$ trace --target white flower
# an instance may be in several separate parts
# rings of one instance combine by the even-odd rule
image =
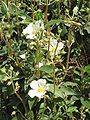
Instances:
[[[44,30],[44,25],[42,21],[40,20],[38,21],[36,21],[35,24],[37,32],[41,31],[39,30]]]
[[[48,84],[46,84],[46,80],[44,79],[39,79],[38,81],[34,80],[30,83],[30,87],[33,89],[29,90],[28,95],[32,98],[36,97],[35,96],[39,98],[39,99],[43,98],[45,94],[47,89],[48,89]]]
[[[51,40],[50,43],[50,54],[53,59],[55,53],[56,56],[62,48],[63,50],[64,44],[61,42],[58,43],[56,39],[53,40]]]
[[[73,14],[76,15],[77,15],[78,9],[78,7],[76,5],[73,10]]]
[[[23,34],[27,36],[25,37],[28,39],[36,39],[37,35],[39,31],[44,29],[44,25],[42,21],[40,20],[38,21],[34,22],[36,23],[31,23],[23,30]]]
[[[43,66],[43,63],[39,62],[39,68]]]
[[[31,23],[23,30],[23,34],[27,36],[26,37],[27,39],[31,38],[29,39],[35,39],[36,37],[35,38],[36,33],[36,29],[34,24],[32,23]]]
[[[64,45],[62,42],[59,42],[58,47],[59,50],[63,49]]]
[[[20,55],[21,58],[24,59],[25,59],[25,54]]]

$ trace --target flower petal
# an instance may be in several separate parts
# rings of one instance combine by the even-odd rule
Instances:
[[[61,42],[59,42],[58,47],[59,51],[60,50],[63,48],[64,44]]]
[[[35,27],[37,28],[36,31],[39,32],[40,30],[41,25],[40,27],[41,21],[40,20],[35,22]]]
[[[29,34],[30,34],[33,28],[33,23],[30,23],[23,31],[23,33],[24,35]]]
[[[48,90],[50,85],[51,84],[47,84],[45,87],[45,90]]]
[[[23,34],[27,36],[25,37],[28,39],[35,39],[38,32],[42,29],[44,30],[44,25],[42,21],[40,20],[38,21],[34,22],[36,23],[31,23],[23,30]]]
[[[37,92],[36,97],[40,98],[38,99],[42,98],[43,98],[43,97],[45,93],[46,92]]]
[[[29,90],[28,95],[32,98],[34,98],[36,95],[36,90]]]
[[[38,81],[38,85],[41,86],[45,86],[46,84],[46,80],[44,79],[39,79]]]
[[[51,39],[50,44],[50,51],[52,52],[53,47],[55,50],[57,45],[57,40],[55,39]]]
[[[21,58],[24,59],[25,59],[25,54],[20,55]]]
[[[39,69],[42,65],[43,67],[43,63],[39,62]]]
[[[36,38],[36,37],[30,34],[25,37],[28,39],[32,39],[32,40]]]
[[[33,80],[30,84],[30,86],[32,89],[37,90],[39,86],[38,87],[38,82],[35,80]]]

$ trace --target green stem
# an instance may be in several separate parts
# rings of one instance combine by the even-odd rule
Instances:
[[[48,0],[46,0],[46,24],[48,21]]]
[[[6,3],[8,7],[8,0],[6,0]]]
[[[50,47],[50,27],[47,31],[48,44],[48,49],[46,59],[46,63],[48,60],[49,53]]]
[[[54,87],[54,96],[55,94],[55,71],[54,67],[55,69],[55,64],[53,63],[54,66],[53,71],[53,75]]]
[[[19,45],[20,35],[19,24],[18,25],[19,19],[18,18],[18,14],[16,14],[16,21],[17,25],[16,23],[17,33],[17,37],[18,43]],[[18,6],[19,0],[16,0],[15,3],[16,6]],[[16,11],[17,12],[18,12],[17,8]]]
[[[44,111],[45,113],[46,105],[46,98],[44,94]]]
[[[47,33],[48,45],[48,51],[46,57],[46,63],[48,60],[49,53],[50,45],[50,30],[51,32],[50,28],[47,29]],[[46,23],[48,23],[48,0],[46,0]]]
[[[69,29],[68,36],[68,41],[67,45],[68,49],[67,57],[66,66],[65,73],[62,79],[62,82],[64,80],[67,74],[67,72],[69,64],[70,52],[70,31]]]
[[[16,110],[21,114],[21,115],[24,120],[26,120],[26,118],[25,117],[19,109]]]
[[[32,22],[34,22],[34,9],[33,0],[31,2],[31,3],[32,15]]]
[[[39,79],[40,75],[39,64],[39,57],[40,47],[38,39],[36,42],[36,61],[35,65],[36,71],[36,75]]]
[[[26,114],[27,112],[27,110],[22,98],[20,96],[16,91],[15,88],[12,76],[13,76],[13,70],[10,69],[10,80],[12,84],[13,90],[16,95],[18,98],[22,103],[24,107],[25,111]]]

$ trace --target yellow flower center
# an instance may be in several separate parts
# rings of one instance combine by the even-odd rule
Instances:
[[[43,87],[39,87],[38,90],[38,92],[43,92],[44,91]]]
[[[56,48],[54,46],[52,49],[53,54],[54,53]]]
[[[32,33],[33,35],[36,34],[36,29],[33,29]]]

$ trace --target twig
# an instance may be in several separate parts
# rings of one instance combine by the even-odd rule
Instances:
[[[51,32],[50,28],[48,28],[47,33],[48,45],[48,50],[46,58],[46,63],[48,60],[48,58],[50,46],[50,30]],[[48,0],[46,0],[46,23],[48,23]]]
[[[67,44],[68,50],[67,57],[66,66],[65,73],[62,79],[62,82],[64,80],[67,74],[67,72],[69,64],[70,52],[70,29],[68,32],[68,40]]]
[[[34,6],[32,2],[34,1],[32,0],[31,4],[32,12],[32,22],[34,22]]]

